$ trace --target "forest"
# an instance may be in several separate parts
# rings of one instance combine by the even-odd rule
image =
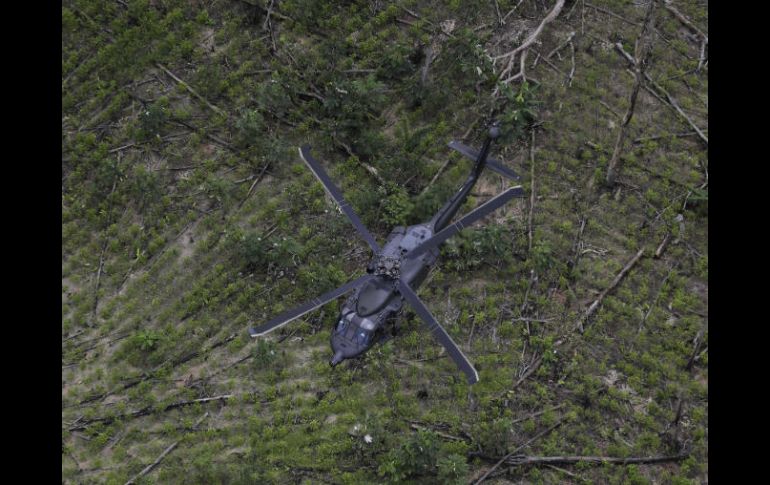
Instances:
[[[697,0],[349,0],[63,0],[62,5],[62,283],[61,354],[62,483],[476,484],[535,483],[694,484],[708,481],[708,2]],[[458,215],[465,214],[516,183],[526,193],[448,240],[418,295],[478,370],[479,382],[470,385],[408,306],[399,317],[399,334],[360,357],[331,368],[329,340],[342,300],[331,302],[264,337],[252,339],[246,330],[365,273],[371,252],[296,152],[306,143],[374,237],[383,243],[393,227],[426,222],[465,180],[474,163],[446,146],[452,139],[479,148],[494,120],[501,122],[502,135],[489,154],[522,176],[515,183],[486,169]]]

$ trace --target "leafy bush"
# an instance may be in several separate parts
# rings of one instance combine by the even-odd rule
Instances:
[[[438,451],[438,439],[434,432],[427,431],[419,431],[399,447],[392,450],[387,454],[384,461],[378,469],[379,474],[392,483],[399,483],[410,476],[421,475],[431,476],[435,474]]]
[[[507,102],[503,114],[500,118],[502,132],[502,136],[498,143],[508,143],[514,141],[522,136],[526,128],[530,126],[535,119],[535,113],[532,108],[536,102],[533,96],[533,91],[527,82],[523,82],[519,90],[514,90],[512,86],[508,84],[500,85],[500,89],[504,96]]]
[[[486,227],[475,231],[467,231],[449,240],[445,247],[445,254],[450,257],[447,262],[454,269],[460,271],[477,268],[486,263],[496,263],[502,261],[509,262],[511,258],[511,246],[507,236],[507,228],[498,225]]]
[[[499,418],[494,420],[480,422],[477,424],[473,434],[483,451],[487,454],[494,456],[502,456],[507,452],[507,448],[510,441],[512,422],[511,418]]]
[[[241,257],[249,269],[255,269],[263,267],[267,264],[267,252],[269,248],[269,244],[260,233],[252,232],[244,236],[238,249]]]
[[[155,137],[159,137],[160,132],[162,128],[168,120],[169,115],[167,103],[162,99],[157,102],[150,105],[147,108],[139,117],[139,123],[140,127],[138,137],[145,140]]]
[[[467,462],[465,457],[457,454],[450,454],[440,458],[437,463],[438,471],[437,477],[441,484],[454,484],[458,485],[466,482],[465,478],[469,471]]]
[[[380,186],[379,191],[385,197],[382,201],[383,212],[381,216],[382,221],[388,225],[393,226],[406,224],[409,216],[414,206],[409,197],[405,189],[390,183],[387,189]]]
[[[135,345],[143,351],[148,351],[153,350],[156,346],[161,337],[156,333],[151,330],[147,330],[138,333],[133,337],[133,341]]]
[[[397,448],[393,449],[386,454],[378,469],[378,474],[391,483],[401,483],[407,479],[419,477],[421,481],[428,483],[455,484],[464,483],[468,468],[465,458],[440,444],[438,436],[432,431],[421,430],[410,437],[407,441]]]
[[[236,127],[237,131],[236,138],[236,143],[239,147],[244,148],[257,144],[257,141],[264,128],[264,118],[257,110],[244,110],[239,118],[236,122]]]

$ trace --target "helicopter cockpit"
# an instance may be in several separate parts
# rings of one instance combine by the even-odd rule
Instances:
[[[341,316],[332,334],[331,342],[335,355],[330,364],[335,365],[345,358],[351,358],[356,356],[367,350],[373,343],[375,334],[377,329],[375,322],[368,318],[359,316],[352,310]]]
[[[367,347],[372,340],[376,327],[375,323],[367,317],[359,317],[354,320],[355,312],[351,312],[340,318],[335,329],[336,334],[362,347]]]

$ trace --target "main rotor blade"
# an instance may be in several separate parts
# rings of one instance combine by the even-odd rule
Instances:
[[[444,346],[450,356],[462,372],[464,372],[468,380],[469,384],[473,384],[479,380],[478,374],[476,370],[445,330],[436,320],[407,283],[402,280],[398,280],[398,287],[401,294],[421,318],[435,339]]]
[[[506,203],[511,199],[515,197],[522,197],[525,195],[522,186],[516,186],[510,188],[489,200],[466,215],[456,222],[449,225],[421,244],[407,253],[406,257],[414,257],[439,244],[463,229],[471,225],[478,220],[489,214]]]
[[[503,165],[500,161],[490,157],[488,157],[486,163],[489,168],[501,175],[516,180],[520,180],[520,176],[511,169]],[[448,144],[448,146],[456,150],[471,160],[476,161],[480,152],[457,141],[453,141]]]
[[[268,322],[256,328],[249,328],[249,333],[251,337],[258,337],[278,328],[345,294],[357,287],[365,283],[376,276],[371,274],[366,274],[312,300],[302,305],[284,313],[274,318]]]
[[[380,249],[376,241],[351,207],[344,199],[341,192],[333,183],[321,166],[319,162],[312,157],[309,145],[304,145],[299,150],[300,155],[303,160],[322,184],[328,193],[339,207],[347,216],[360,235],[364,238],[374,252],[378,253]]]

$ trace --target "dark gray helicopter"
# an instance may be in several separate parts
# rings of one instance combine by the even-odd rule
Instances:
[[[429,222],[411,226],[394,228],[381,248],[316,160],[310,155],[310,148],[307,144],[298,150],[302,158],[374,252],[366,274],[316,298],[305,304],[282,314],[258,327],[248,329],[252,337],[261,336],[345,294],[354,291],[341,308],[339,318],[331,337],[333,356],[329,364],[335,366],[345,359],[351,359],[367,351],[377,342],[383,342],[391,337],[385,331],[385,325],[393,320],[406,300],[420,317],[435,339],[444,346],[450,356],[467,377],[470,385],[478,381],[478,373],[442,326],[435,319],[414,291],[424,280],[439,256],[438,246],[451,236],[497,209],[514,197],[524,197],[521,185],[509,188],[453,223],[449,223],[464,202],[485,166],[506,177],[516,180],[521,179],[515,172],[488,156],[491,143],[501,135],[498,123],[493,123],[480,152],[453,140],[448,146],[476,162],[466,181]]]

